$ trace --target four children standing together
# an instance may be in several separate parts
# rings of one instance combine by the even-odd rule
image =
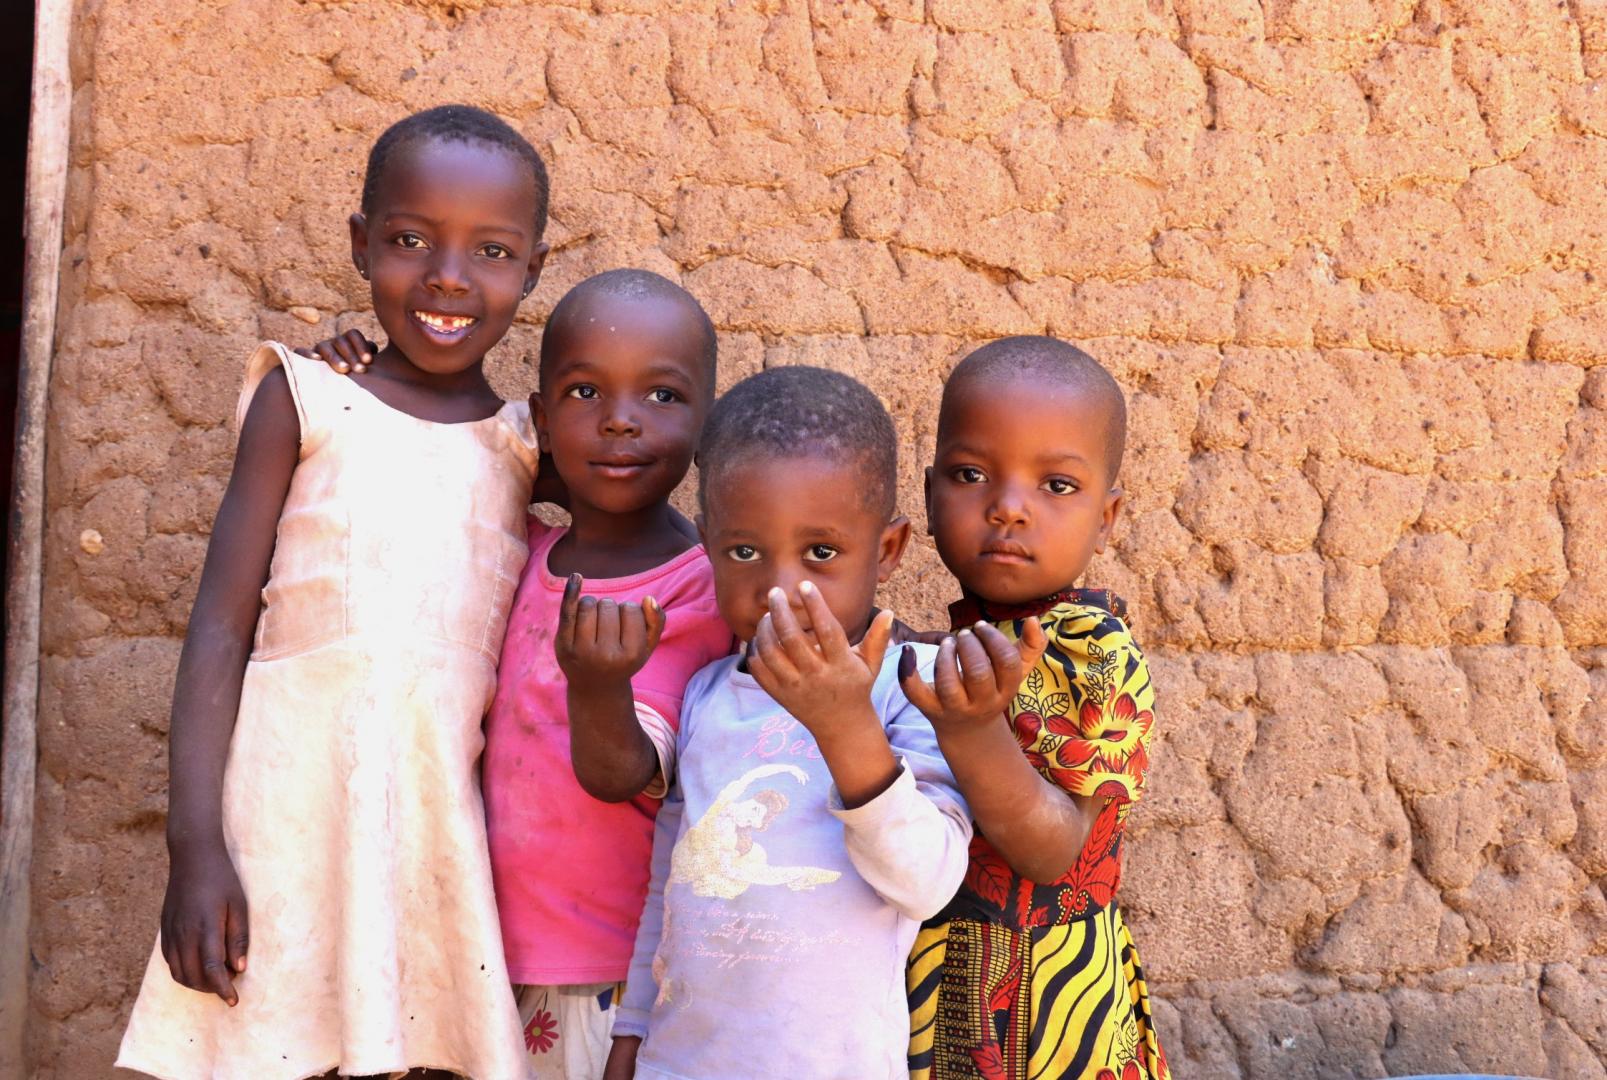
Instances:
[[[171,1079],[429,1075],[689,1080],[744,1077],[1166,1080],[1142,972],[1115,901],[1124,821],[1143,790],[1155,695],[1117,598],[1073,587],[1117,520],[1126,406],[1116,382],[1087,354],[1050,338],[1005,338],[963,359],[946,383],[926,493],[928,530],[962,594],[939,645],[919,642],[873,600],[900,562],[912,525],[896,511],[896,433],[877,397],[849,377],[809,366],[764,370],[715,400],[715,330],[696,299],[658,275],[624,269],[588,278],[557,303],[543,333],[538,390],[527,405],[498,400],[481,367],[542,271],[548,181],[540,158],[514,130],[480,110],[451,105],[403,119],[372,150],[351,246],[388,342],[379,350],[341,338],[311,357],[264,345],[249,363],[235,468],[217,518],[179,669],[173,709],[168,889],[158,938],[118,1064]],[[684,519],[668,500],[695,460],[699,467],[698,520]],[[526,514],[532,500],[564,505],[573,523],[555,529]]]

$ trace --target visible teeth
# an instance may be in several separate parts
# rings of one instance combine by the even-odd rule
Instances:
[[[447,331],[456,331],[472,325],[476,320],[471,317],[459,317],[445,316],[416,310],[413,314],[422,322],[435,329]]]

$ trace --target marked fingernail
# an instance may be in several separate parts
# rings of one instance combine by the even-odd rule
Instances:
[[[785,592],[778,586],[770,589],[767,595],[769,599],[773,601],[785,599]]]
[[[341,362],[336,365],[338,371],[345,374],[349,369],[348,365],[344,362]]]
[[[805,580],[800,583],[799,588],[800,593],[804,595],[812,594],[815,590],[813,583],[809,580]]]
[[[917,665],[915,656],[912,649],[907,645],[902,648],[898,663],[898,674],[901,680],[906,679],[915,673]]]

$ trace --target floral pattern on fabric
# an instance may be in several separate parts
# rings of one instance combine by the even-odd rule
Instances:
[[[1144,792],[1154,715],[1154,691],[1145,660],[1124,622],[1122,602],[1111,594],[1072,590],[1026,605],[1000,610],[970,597],[950,608],[956,626],[989,620],[1014,641],[1028,618],[1038,618],[1049,641],[1044,656],[1025,678],[1008,715],[1021,750],[1041,776],[1067,793],[1104,801],[1074,864],[1054,882],[1035,882],[1018,875],[980,832],[973,837],[967,874],[958,896],[919,936],[910,964],[911,1074],[917,1080],[1171,1080],[1156,1036],[1144,977],[1115,898],[1120,879],[1122,834],[1129,812]]]

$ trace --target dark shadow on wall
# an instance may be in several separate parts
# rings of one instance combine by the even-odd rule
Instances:
[[[31,83],[34,17],[33,4],[27,3],[15,17],[21,22],[9,33],[0,33],[0,434],[7,451],[0,505],[6,509],[0,516],[0,551],[10,552],[11,520],[24,255],[24,194]],[[0,650],[0,679],[4,673],[3,650]]]

